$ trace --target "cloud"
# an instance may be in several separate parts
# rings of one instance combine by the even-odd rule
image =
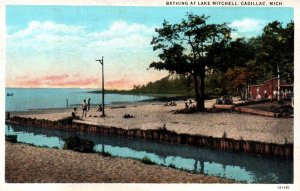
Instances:
[[[8,32],[7,37],[7,47],[8,53],[13,52],[14,54],[20,52],[22,55],[22,52],[31,53],[31,54],[38,53],[47,52],[47,54],[63,50],[68,51],[76,49],[76,45],[77,45],[83,42],[86,31],[84,26],[80,26],[70,25],[61,24],[50,21],[46,21],[42,22],[38,21],[30,21],[26,27],[18,30],[14,32]]]
[[[106,30],[98,31],[90,31],[84,26],[68,25],[47,21],[42,22],[38,21],[32,21],[27,24],[27,27],[11,33],[8,30],[7,39],[8,52],[11,49],[18,50],[22,51],[27,50],[25,51],[46,52],[64,51],[71,53],[75,51],[79,53],[84,52],[93,52],[96,48],[103,47],[110,50],[110,52],[129,48],[132,50],[138,50],[146,48],[150,48],[150,43],[154,31],[154,27],[149,27],[145,25],[136,23],[129,24],[124,21],[117,21],[112,23]]]
[[[239,32],[243,33],[252,32],[260,32],[264,26],[264,24],[267,22],[260,20],[253,19],[247,18],[246,18],[242,20],[236,20],[229,24],[229,26],[235,29]]]
[[[231,37],[232,39],[243,38],[243,35],[237,32],[233,31],[232,33],[231,31]]]
[[[151,37],[146,37],[139,34],[132,34],[122,38],[121,37],[113,38],[111,38],[107,40],[99,40],[90,44],[89,46],[90,48],[97,47],[97,48],[102,47],[109,47],[110,49],[110,51],[115,51],[125,49],[130,52],[129,48],[132,51],[136,50],[136,51],[147,48],[150,48],[150,41]]]
[[[10,86],[17,87],[75,87],[86,86],[84,87],[92,86],[92,87],[100,83],[98,78],[80,76],[80,78],[79,79],[77,75],[73,75],[71,76],[67,74],[63,74],[61,75],[49,75],[38,77],[18,76],[16,78],[14,82],[11,82],[14,84],[10,84]],[[73,77],[76,76],[77,76],[77,77]]]
[[[10,76],[7,84],[14,87],[19,86],[23,87],[27,85],[33,87],[55,86],[78,87],[97,87],[100,83],[94,79],[90,80],[89,76],[99,76],[100,69],[98,64],[94,63],[95,58],[102,55],[105,56],[106,70],[107,82],[112,81],[107,85],[113,88],[128,88],[132,88],[133,82],[115,80],[115,75],[120,74],[124,74],[124,66],[134,70],[126,71],[132,75],[127,79],[138,79],[132,72],[139,67],[146,68],[150,58],[153,53],[150,43],[154,32],[155,27],[137,23],[130,23],[123,21],[112,22],[107,28],[102,28],[98,30],[92,30],[87,27],[78,25],[70,25],[47,21],[43,22],[39,21],[33,21],[28,23],[26,27],[13,30],[7,31],[7,41],[6,45],[7,55],[7,75]],[[25,75],[29,76],[27,79],[19,80],[13,75]],[[31,74],[33,68],[39,74]],[[141,76],[141,71],[134,73]],[[118,78],[127,78],[123,75]],[[42,74],[44,77],[38,77]],[[137,83],[140,81],[133,80]]]
[[[70,76],[67,74],[62,74],[64,75],[59,75],[47,76],[43,78],[42,79],[42,80],[51,81],[64,80],[68,78]]]
[[[64,80],[69,78],[69,75],[67,74],[64,74],[60,75],[49,75],[39,78],[33,79],[29,77],[31,76],[27,75],[16,76],[16,80],[19,81],[27,81],[25,80],[32,81],[38,80],[41,81],[51,81]]]
[[[149,48],[151,39],[154,33],[154,28],[156,27],[148,27],[144,25],[136,23],[130,24],[126,22],[122,21],[119,21],[112,23],[108,29],[108,30],[90,34],[89,36],[95,39],[96,40],[89,45],[91,48],[96,47],[109,47],[116,50],[119,49],[129,48],[138,50],[139,49]]]
[[[85,27],[81,26],[77,26],[69,25],[59,24],[49,21],[42,22],[38,21],[32,21],[28,23],[27,28],[23,29],[20,30],[8,36],[12,36],[14,38],[20,38],[31,37],[36,35],[45,34],[57,34],[64,35],[69,34],[67,35],[73,34],[77,34],[83,32],[84,32]]]
[[[65,74],[57,75],[49,75],[38,77],[31,77],[27,75],[21,75],[16,77],[15,81],[10,84],[9,85],[9,86],[14,87],[98,87],[101,82],[101,81],[99,77],[87,77],[79,73],[77,73],[70,75],[63,73]],[[112,80],[105,82],[105,87],[108,89],[132,89],[132,88],[135,83],[134,81],[126,78],[116,80]]]
[[[99,32],[93,33],[90,35],[96,38],[109,39],[114,38],[118,38],[127,37],[128,35],[135,34],[141,34],[148,35],[153,33],[154,31],[154,27],[148,27],[142,24],[135,23],[129,24],[127,22],[123,21],[115,21],[117,22],[113,22],[109,27],[108,30]]]
[[[95,87],[95,85],[100,84],[99,80],[96,78],[83,78],[75,80],[57,81],[49,81],[46,85],[50,87],[90,87]]]

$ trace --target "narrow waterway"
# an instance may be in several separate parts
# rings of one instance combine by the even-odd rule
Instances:
[[[5,130],[5,135],[17,135],[18,142],[29,143],[38,146],[57,147],[62,148],[64,144],[64,139],[70,136],[75,135],[83,139],[87,139],[93,141],[95,145],[94,149],[98,152],[107,151],[113,156],[137,159],[141,159],[146,156],[159,165],[170,166],[203,174],[222,177],[232,179],[243,182],[252,183],[293,183],[293,161],[275,158],[260,157],[237,153],[227,152],[201,148],[185,145],[147,141],[131,138],[104,136],[74,132],[42,128],[26,127],[11,125],[6,125]]]

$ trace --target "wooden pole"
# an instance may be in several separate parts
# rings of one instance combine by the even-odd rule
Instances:
[[[104,97],[104,92],[105,94],[104,90],[105,92],[104,87],[104,64],[103,55],[102,57],[102,101],[103,109],[102,116],[105,116],[105,108]]]
[[[105,111],[104,96],[105,91],[104,88],[104,58],[103,55],[101,60],[97,60],[95,61],[99,61],[102,66],[102,107],[103,105],[102,113],[102,117],[106,116],[105,115]]]
[[[278,91],[278,94],[277,92],[278,97],[278,101],[280,101],[281,94],[280,93],[280,77],[279,70],[279,66],[277,63],[277,67],[278,79],[278,89],[277,87]]]

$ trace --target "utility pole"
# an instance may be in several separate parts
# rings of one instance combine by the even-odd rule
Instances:
[[[102,66],[102,107],[103,105],[102,113],[102,117],[105,117],[105,113],[104,109],[105,111],[104,98],[104,66],[103,55],[101,60],[95,60],[98,61]]]
[[[279,70],[279,66],[277,63],[277,67],[278,79],[278,95],[277,93],[278,97],[278,101],[280,101],[281,94],[280,93],[280,77]]]

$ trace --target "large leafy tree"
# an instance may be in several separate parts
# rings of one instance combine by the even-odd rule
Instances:
[[[292,21],[288,23],[286,27],[283,27],[281,22],[275,21],[265,26],[261,37],[262,45],[262,52],[260,57],[265,66],[266,70],[272,73],[268,75],[274,76],[278,74],[278,68],[280,73],[280,75],[286,80],[292,84],[294,77],[294,24]]]
[[[225,78],[224,80],[228,82],[231,88],[234,88],[236,92],[240,95],[241,99],[247,99],[247,90],[250,84],[254,83],[262,74],[262,66],[257,63],[256,56],[256,52],[257,48],[256,43],[253,39],[246,40],[242,38],[239,38],[234,41],[230,42],[229,46],[223,51],[223,57],[224,62],[223,67],[220,67],[221,71],[225,72]]]
[[[210,18],[205,16],[206,15],[199,16],[192,14],[187,14],[187,18],[182,20],[179,24],[171,24],[167,21],[163,21],[162,28],[157,28],[155,29],[157,36],[153,37],[151,44],[153,45],[153,51],[159,51],[159,61],[150,63],[150,67],[160,70],[167,70],[171,73],[183,74],[192,77],[196,99],[196,107],[198,111],[205,109],[204,100],[204,80],[207,71],[214,69],[219,61],[217,55],[219,51],[223,47],[225,47],[230,39],[230,28],[225,24],[208,24],[206,19]]]

